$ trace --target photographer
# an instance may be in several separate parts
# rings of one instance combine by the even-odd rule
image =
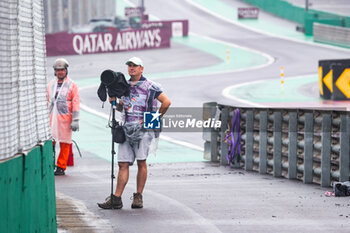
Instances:
[[[171,103],[168,98],[156,84],[146,78],[142,75],[144,68],[142,60],[137,57],[131,57],[126,63],[130,77],[128,82],[130,85],[130,94],[123,97],[121,101],[117,104],[117,110],[124,112],[124,126],[126,137],[126,141],[118,146],[118,164],[119,168],[117,180],[117,186],[114,195],[108,196],[104,203],[98,203],[98,207],[105,209],[119,209],[123,207],[121,196],[128,181],[129,177],[129,166],[133,164],[136,159],[137,161],[138,170],[137,177],[137,189],[133,196],[132,208],[143,208],[142,194],[147,178],[147,167],[146,160],[150,151],[151,142],[156,136],[156,132],[152,130],[146,130],[142,128],[143,118],[144,112],[157,111],[158,101],[162,104],[159,110],[161,116],[164,115]],[[109,101],[115,101],[115,97],[109,97]]]

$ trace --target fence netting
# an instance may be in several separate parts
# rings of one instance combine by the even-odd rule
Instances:
[[[46,100],[46,78],[45,61],[46,57],[45,38],[45,30],[43,6],[43,0],[1,0],[0,3],[0,160],[6,159],[31,148],[40,142],[50,138],[49,121]]]

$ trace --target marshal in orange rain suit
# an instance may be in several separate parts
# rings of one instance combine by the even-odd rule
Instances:
[[[72,133],[71,124],[73,120],[79,120],[79,116],[80,102],[77,84],[73,81],[67,76],[59,89],[58,84],[58,80],[56,79],[50,81],[47,88],[47,98],[50,116],[50,121],[51,133],[56,142],[60,142],[60,151],[59,156],[57,160],[57,166],[65,170],[67,166],[69,151],[72,141]]]

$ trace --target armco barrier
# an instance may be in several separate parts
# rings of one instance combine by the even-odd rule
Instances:
[[[47,141],[44,145],[35,147],[26,155],[17,156],[5,161],[0,161],[0,231],[8,233],[27,232],[33,232],[52,233],[57,232],[56,215],[55,186],[55,182],[53,172],[53,162],[52,141]]]
[[[78,55],[99,53],[116,52],[123,51],[138,50],[170,47],[171,28],[152,28],[150,29],[142,29],[113,32],[95,33],[89,33],[71,34],[67,32],[63,32],[51,34],[46,34],[46,46],[47,56],[70,55]]]
[[[225,139],[230,129],[231,120],[234,110],[238,109],[240,113],[241,154],[235,153],[235,158],[230,165],[234,168],[243,168],[247,170],[256,171],[262,174],[270,174],[276,177],[282,177],[301,180],[305,183],[318,183],[323,187],[329,187],[333,181],[349,181],[350,133],[350,113],[345,111],[316,110],[302,109],[285,109],[241,108],[213,103],[205,103],[203,107],[203,115],[204,121],[209,117],[221,119],[222,124],[220,128],[202,132],[205,143],[204,157],[215,162],[219,162],[223,165],[229,165],[226,157],[229,146]]]
[[[350,59],[344,60],[346,59],[340,59],[336,60],[319,60],[319,82],[320,96],[325,99],[338,100],[350,100]]]
[[[340,46],[350,48],[350,28],[340,27],[317,23],[313,23],[315,24],[313,25],[314,31],[313,35],[314,37],[314,41],[328,44]]]

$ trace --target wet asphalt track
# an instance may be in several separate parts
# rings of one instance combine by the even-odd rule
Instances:
[[[132,192],[134,192],[136,167],[131,168],[129,183],[123,196],[124,206],[123,210],[100,210],[95,203],[100,202],[110,193],[110,163],[81,147],[84,155],[84,159],[76,158],[76,166],[68,168],[66,177],[56,177],[56,190],[80,201],[96,216],[109,222],[115,232],[334,232],[348,232],[350,225],[348,219],[350,215],[348,199],[324,197],[324,192],[331,189],[321,188],[317,185],[305,185],[300,182],[274,178],[270,176],[263,176],[241,170],[233,170],[207,162],[169,163],[149,163],[149,177],[144,194],[145,208],[140,210],[134,210],[130,208]],[[350,53],[334,49],[313,46],[272,37],[243,29],[207,14],[184,1],[166,1],[155,0],[146,2],[147,11],[163,19],[174,19],[185,18],[190,20],[190,31],[195,33],[264,52],[272,56],[275,60],[273,64],[255,71],[244,71],[228,73],[181,77],[169,79],[165,78],[157,80],[161,84],[175,106],[200,107],[204,102],[213,101],[234,105],[242,104],[224,98],[221,94],[222,89],[230,85],[251,81],[274,78],[279,79],[279,69],[283,64],[286,74],[293,76],[316,73],[318,59],[344,58]],[[171,49],[165,49],[108,54],[67,57],[71,64],[70,75],[78,81],[83,79],[97,77],[105,69],[109,68],[126,73],[126,68],[123,64],[125,60],[134,55],[142,57],[146,65],[145,74],[173,71],[203,67],[217,64],[224,61],[226,54],[221,58],[178,44],[173,44]],[[99,111],[101,105],[95,94],[96,89],[92,88],[81,92],[82,102]],[[200,135],[180,134],[171,136],[199,145],[202,143]],[[182,151],[180,147],[167,152],[173,156]],[[92,142],[99,140],[94,138],[94,128],[83,133],[91,134]],[[52,62],[55,58],[48,58],[48,67]],[[287,22],[275,21],[282,24],[291,25]],[[223,1],[230,5],[235,1]]]

